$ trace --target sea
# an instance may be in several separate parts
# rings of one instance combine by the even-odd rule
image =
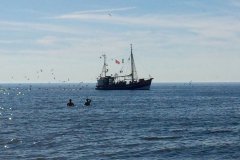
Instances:
[[[75,84],[0,84],[0,160],[7,160],[77,160],[81,159],[86,160],[106,160],[110,159],[145,160],[199,160],[240,159],[240,83],[153,83],[150,90],[103,91],[95,90],[93,84],[73,83]],[[93,100],[90,106],[84,106],[85,98]],[[70,98],[76,106],[73,107],[66,107]]]

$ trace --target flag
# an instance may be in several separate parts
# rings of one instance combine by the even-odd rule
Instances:
[[[121,62],[115,59],[115,63],[117,64],[121,64],[119,63]]]

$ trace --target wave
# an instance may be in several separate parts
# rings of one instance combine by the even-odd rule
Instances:
[[[159,136],[161,137],[155,136],[150,136],[148,137],[141,137],[142,140],[151,141],[167,140],[172,140],[181,138],[181,136]]]
[[[212,128],[214,129],[207,129],[205,132],[208,134],[221,133],[229,133],[234,131],[230,129],[218,129]]]

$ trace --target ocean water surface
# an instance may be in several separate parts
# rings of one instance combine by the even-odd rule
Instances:
[[[176,84],[172,83],[168,84],[153,84],[150,91],[100,91],[94,90],[94,85],[83,86],[82,84],[0,84],[0,159],[6,160],[10,159],[63,159],[127,159],[131,160],[148,159],[172,159],[177,160],[182,159],[186,160],[191,159],[240,159],[240,83],[214,83],[186,84],[180,83]],[[88,107],[84,106],[84,101],[87,97],[92,99],[92,104]],[[70,108],[65,105],[71,97],[76,106]]]

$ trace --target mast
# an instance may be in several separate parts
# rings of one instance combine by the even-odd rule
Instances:
[[[135,64],[133,56],[133,52],[132,45],[131,43],[131,57],[130,55],[131,59],[131,79],[133,83],[135,81],[133,80],[138,80],[138,78]]]
[[[106,74],[108,70],[107,69],[106,56],[105,54],[102,55],[104,59],[104,64],[102,69],[102,73],[101,76],[103,73],[105,78],[106,76]]]
[[[134,63],[132,49],[132,44],[130,44],[131,48],[131,72],[132,84],[134,81],[134,75],[133,66],[134,64],[132,63]]]

